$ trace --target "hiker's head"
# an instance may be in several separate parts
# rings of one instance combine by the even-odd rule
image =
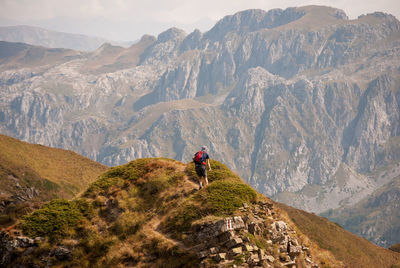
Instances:
[[[201,150],[203,151],[207,151],[207,147],[206,146],[202,146]]]

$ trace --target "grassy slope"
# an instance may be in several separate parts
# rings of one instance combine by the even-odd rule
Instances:
[[[256,192],[246,185],[234,174],[223,165],[216,161],[212,161],[213,171],[209,173],[210,186],[200,191],[193,191],[198,186],[189,179],[194,173],[193,166],[167,159],[140,159],[121,166],[112,168],[89,187],[83,198],[67,203],[58,200],[31,215],[23,225],[27,234],[47,236],[64,244],[72,243],[75,250],[69,265],[85,267],[90,263],[98,265],[124,266],[129,265],[145,268],[149,263],[164,264],[168,267],[176,267],[191,262],[196,267],[196,261],[191,254],[170,238],[185,241],[185,233],[193,222],[210,217],[218,217],[230,215],[245,202],[249,204],[255,201]],[[299,232],[306,236],[319,248],[330,251],[337,260],[341,261],[348,267],[395,267],[400,264],[400,254],[378,247],[367,241],[344,230],[339,226],[321,217],[281,204],[277,204],[283,213],[287,213],[292,222],[297,226]],[[42,254],[52,249],[52,245],[44,244],[32,254]],[[59,221],[63,222],[66,216],[69,220],[77,216],[78,221],[73,221],[67,226],[57,227]],[[37,219],[42,220],[44,215],[49,218],[44,223],[54,222],[54,224],[37,225]],[[337,267],[329,260],[321,267]],[[32,260],[32,256],[27,256],[24,261]],[[61,218],[50,218],[57,213]],[[325,258],[326,254],[321,251],[321,258]],[[164,237],[165,232],[170,235]]]
[[[393,265],[400,265],[400,255],[389,250],[377,246],[368,241],[345,230],[338,225],[329,221],[325,218],[320,217],[314,214],[310,213],[287,206],[283,204],[278,204],[280,208],[287,212],[289,216],[299,229],[303,233],[316,243],[317,243],[320,248],[328,250],[339,260],[344,262],[349,267],[390,267]]]
[[[45,146],[26,143],[10,137],[0,135],[0,157],[6,160],[16,168],[26,168],[34,171],[39,176],[61,186],[66,186],[69,190],[65,193],[67,197],[72,197],[88,187],[101,173],[105,172],[108,168],[101,164],[79,155],[74,152],[60,149],[50,148]]]
[[[22,257],[15,261],[26,264],[34,262],[38,264],[44,251],[46,256],[55,243],[67,245],[73,242],[74,250],[72,259],[65,263],[73,267],[113,267],[117,266],[122,267],[130,266],[139,267],[198,267],[198,258],[181,243],[171,239],[169,235],[184,241],[184,234],[177,229],[187,230],[192,222],[206,216],[220,217],[226,215],[230,215],[245,202],[255,202],[257,193],[223,165],[216,161],[210,162],[213,169],[209,174],[210,187],[197,192],[198,185],[190,179],[195,172],[192,164],[186,165],[175,160],[160,158],[150,159],[139,159],[124,165],[112,168],[91,185],[81,198],[70,201],[55,200],[26,217],[21,226],[25,233],[34,237],[38,235],[49,238],[50,245],[45,243],[33,252],[31,256]],[[170,228],[167,236],[162,231]],[[53,258],[54,264],[62,264]]]
[[[39,145],[30,144],[4,135],[0,135],[0,201],[12,202],[0,208],[0,226],[7,226],[12,224],[23,215],[35,208],[41,205],[42,202],[50,200],[54,198],[72,198],[84,190],[102,173],[108,169],[107,167],[70,151],[51,148]]]

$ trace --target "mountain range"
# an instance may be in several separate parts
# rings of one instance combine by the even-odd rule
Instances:
[[[0,43],[0,132],[26,141],[72,150],[107,165],[118,165],[142,157],[164,156],[187,162],[201,145],[209,146],[211,157],[225,163],[259,191],[279,201],[317,213],[346,206],[350,207],[368,197],[377,196],[373,193],[400,175],[400,168],[395,164],[399,162],[400,104],[400,23],[394,16],[378,12],[350,20],[342,10],[317,5],[297,8],[262,10],[248,10],[225,17],[206,33],[195,31],[187,35],[183,30],[172,28],[155,37],[146,35],[137,43],[127,48],[105,44],[92,53],[63,49],[54,49],[4,42]]]
[[[0,41],[17,42],[50,48],[64,48],[82,51],[92,51],[97,49],[103,44],[108,42],[126,46],[132,43],[127,42],[113,42],[104,38],[88,36],[77,34],[66,33],[48,30],[38,27],[23,25],[18,25],[16,26],[6,26],[0,27]]]

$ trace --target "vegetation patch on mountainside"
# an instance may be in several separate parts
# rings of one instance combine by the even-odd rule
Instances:
[[[40,145],[30,144],[0,134],[0,227],[5,227],[13,224],[23,215],[41,206],[41,204],[54,198],[72,198],[82,191],[102,173],[108,169],[107,167],[70,151],[51,148]]]
[[[80,222],[81,224],[85,217],[90,217],[92,208],[90,203],[82,199],[70,201],[59,199],[55,199],[41,208],[35,211],[31,214],[24,217],[21,225],[23,232],[32,237],[43,236],[47,236],[52,241],[70,236],[71,236]]]
[[[353,235],[325,219],[283,205],[279,208],[269,199],[259,194],[219,161],[211,160],[213,171],[209,172],[210,185],[199,190],[192,163],[186,165],[174,160],[162,158],[146,158],[136,160],[124,165],[112,168],[99,177],[97,181],[92,183],[82,197],[70,201],[61,199],[54,200],[24,218],[18,227],[31,238],[17,239],[18,243],[30,244],[28,253],[20,248],[10,254],[17,257],[8,260],[9,267],[21,265],[42,267],[49,263],[61,267],[124,267],[128,266],[141,267],[198,267],[201,263],[207,267],[213,267],[218,263],[226,265],[265,262],[275,265],[294,263],[302,268],[316,260],[321,267],[344,267],[343,263],[351,267],[368,267],[364,265],[378,264],[385,268],[389,264],[397,265],[400,259],[397,253],[388,250],[384,251],[368,242]],[[231,220],[232,228],[239,228],[231,232],[225,231],[227,218]],[[0,234],[0,240],[9,241],[6,235]],[[205,251],[199,252],[198,246],[206,246]],[[283,211],[287,211],[289,217],[285,218]],[[287,247],[278,244],[287,242]],[[217,248],[226,252],[222,251],[216,255]],[[356,243],[361,245],[358,249]]]
[[[53,256],[50,260],[56,265],[60,264],[75,267],[104,266],[108,267],[112,266],[143,265],[147,263],[168,263],[167,267],[178,267],[184,263],[196,265],[196,258],[193,258],[192,253],[184,250],[164,238],[154,227],[159,221],[160,217],[179,205],[185,197],[189,195],[193,189],[193,182],[186,186],[188,179],[184,171],[186,166],[174,160],[161,158],[139,159],[122,166],[114,167],[99,177],[83,194],[83,198],[70,201],[64,200],[54,200],[24,218],[20,226],[24,233],[32,237],[40,236],[46,238],[32,254],[36,263],[43,253],[49,254],[56,249],[59,244],[64,245],[68,250],[74,248],[73,252],[66,259],[60,260]],[[26,264],[31,262],[26,258],[22,257],[19,261]]]

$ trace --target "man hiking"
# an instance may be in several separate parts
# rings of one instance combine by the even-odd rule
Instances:
[[[204,180],[205,183],[204,186],[208,185],[207,173],[206,168],[206,162],[209,168],[209,171],[211,171],[210,161],[209,160],[209,156],[206,151],[207,151],[207,147],[206,146],[202,146],[201,151],[198,152],[194,155],[193,160],[194,164],[195,162],[195,167],[196,173],[199,178],[199,185],[201,190],[203,187],[203,185],[202,181]]]

